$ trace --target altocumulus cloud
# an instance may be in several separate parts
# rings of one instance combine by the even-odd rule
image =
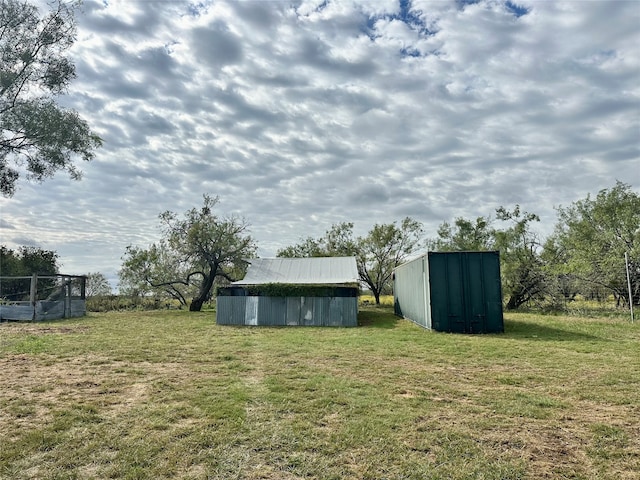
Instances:
[[[638,189],[640,172],[640,9],[635,1],[544,2],[534,1],[303,1],[184,2],[109,0],[86,1],[78,18],[78,37],[72,51],[79,75],[61,102],[79,111],[106,141],[94,162],[82,166],[86,175],[78,184],[61,175],[42,184],[23,183],[14,198],[1,200],[0,240],[11,247],[27,243],[59,251],[66,273],[104,272],[114,282],[126,244],[145,246],[159,238],[157,214],[165,210],[182,211],[200,204],[203,192],[221,196],[220,211],[242,215],[251,223],[263,257],[308,235],[319,236],[335,222],[354,221],[357,234],[365,233],[375,222],[390,222],[409,215],[424,223],[427,234],[434,235],[438,225],[457,216],[491,215],[497,207],[519,205],[542,216],[541,233],[549,233],[555,221],[554,206],[565,205],[623,180]]]

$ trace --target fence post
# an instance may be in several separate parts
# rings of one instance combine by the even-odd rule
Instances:
[[[32,306],[33,310],[32,321],[36,321],[36,307],[37,279],[37,274],[33,273],[31,278],[30,291],[30,305]]]
[[[30,304],[35,307],[36,300],[37,284],[37,275],[38,274],[34,273],[31,278],[30,291]]]
[[[67,276],[64,280],[65,284],[65,289],[64,287],[65,292],[64,305],[65,310],[63,318],[69,318],[71,315],[71,295],[72,291],[71,278]]]

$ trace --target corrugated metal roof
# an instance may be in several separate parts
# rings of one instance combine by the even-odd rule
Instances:
[[[256,285],[270,283],[303,284],[352,284],[360,282],[355,257],[314,257],[312,258],[269,258],[249,259],[250,264],[243,280],[233,282],[234,285]]]

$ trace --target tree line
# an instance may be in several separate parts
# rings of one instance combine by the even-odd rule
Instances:
[[[619,305],[640,304],[640,196],[624,183],[618,181],[614,187],[600,191],[595,197],[588,196],[566,207],[557,207],[558,219],[554,232],[546,239],[541,239],[534,228],[540,221],[538,215],[524,210],[518,205],[510,209],[500,206],[495,211],[495,216],[482,216],[472,219],[460,217],[440,225],[434,237],[425,237],[423,224],[409,217],[387,224],[375,224],[365,236],[355,236],[353,222],[334,223],[321,237],[307,237],[276,252],[282,257],[355,256],[362,285],[371,291],[378,304],[381,296],[392,292],[392,273],[394,268],[424,251],[475,251],[496,250],[500,252],[503,293],[506,310],[529,306],[559,309],[578,295],[599,300],[613,296]],[[162,239],[146,248],[127,246],[120,272],[120,292],[129,295],[157,295],[171,298],[197,311],[211,298],[215,285],[224,285],[243,276],[250,258],[256,257],[257,245],[248,232],[249,224],[241,217],[216,215],[213,211],[220,199],[205,195],[202,207],[189,210],[181,217],[170,211],[161,214]],[[631,299],[627,285],[625,252],[628,256],[632,290]]]
[[[602,300],[613,296],[618,306],[640,305],[640,196],[625,183],[617,182],[615,186],[564,207],[557,207],[558,218],[554,232],[546,239],[540,238],[535,227],[540,221],[538,215],[525,211],[518,205],[511,209],[497,207],[494,216],[481,216],[474,219],[459,217],[441,224],[433,237],[426,237],[422,223],[408,217],[398,222],[374,225],[364,236],[355,236],[353,222],[334,223],[322,236],[301,238],[299,242],[281,249],[276,254],[281,257],[355,256],[362,286],[370,291],[378,304],[382,295],[392,293],[392,274],[395,267],[426,251],[477,251],[496,250],[500,252],[502,284],[505,308],[511,310],[527,306],[559,310],[579,295],[589,299]],[[218,198],[204,194],[202,207],[190,209],[181,216],[168,210],[159,215],[162,235],[159,241],[146,247],[128,246],[123,255],[119,278],[120,295],[127,297],[168,299],[197,312],[212,297],[216,286],[224,286],[243,277],[249,260],[256,257],[257,244],[248,233],[249,223],[241,217],[216,214]],[[10,280],[8,276],[53,275],[60,272],[57,252],[31,247],[20,247],[14,250],[2,245],[0,249],[0,300],[19,301],[28,297],[29,280]],[[102,273],[87,273],[86,297],[111,296],[111,286]],[[632,287],[630,298],[627,274]]]

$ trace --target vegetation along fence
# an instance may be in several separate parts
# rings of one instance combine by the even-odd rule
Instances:
[[[0,276],[0,320],[33,321],[49,320],[84,316],[86,312],[86,303],[85,296],[86,276],[62,275],[62,274],[42,276],[35,275],[29,276]]]

